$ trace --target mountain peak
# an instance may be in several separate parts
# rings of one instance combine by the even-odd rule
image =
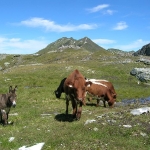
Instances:
[[[42,53],[40,54],[44,53],[58,51],[64,51],[62,50],[68,49],[70,48],[75,50],[82,49],[93,52],[96,51],[104,49],[95,43],[90,39],[87,37],[82,38],[78,40],[77,40],[72,37],[68,38],[67,37],[63,37],[50,44],[45,48],[39,51],[38,53]]]

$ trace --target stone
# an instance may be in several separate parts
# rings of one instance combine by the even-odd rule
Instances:
[[[142,82],[146,82],[150,80],[150,68],[135,68],[130,71],[130,75],[135,76],[138,80]]]

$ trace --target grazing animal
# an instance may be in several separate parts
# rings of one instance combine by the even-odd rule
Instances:
[[[113,107],[115,101],[114,94],[112,92],[112,88],[111,90],[108,86],[107,88],[107,85],[103,84],[100,82],[91,82],[93,80],[89,81],[86,81],[86,89],[87,93],[91,96],[96,96],[97,98],[97,107],[101,98],[105,99],[103,101],[104,107],[106,107],[106,103],[105,102],[107,101],[109,106],[112,107]]]
[[[73,118],[77,119],[78,121],[81,118],[82,108],[83,103],[85,106],[85,101],[84,101],[86,93],[86,86],[85,88],[86,82],[84,77],[77,69],[73,71],[67,78],[64,83],[64,89],[66,96],[66,114],[68,114],[69,99],[70,100],[71,100],[73,111]],[[78,107],[79,104],[79,109]]]
[[[86,79],[86,82],[90,81],[93,82],[99,83],[107,86],[108,88],[108,90],[109,88],[111,92],[114,99],[114,101],[116,101],[117,95],[117,94],[112,83],[111,82],[107,80],[97,79]],[[91,98],[91,96],[89,100],[93,99]]]
[[[57,90],[54,91],[56,98],[60,98],[62,93],[64,93],[64,83],[66,79],[65,77],[64,79],[62,79],[57,89]]]
[[[6,116],[5,123],[8,124],[8,115],[10,111],[11,106],[12,107],[15,107],[16,105],[16,101],[17,97],[16,93],[17,87],[16,85],[14,89],[12,89],[12,86],[10,86],[9,89],[9,93],[5,94],[0,94],[0,105],[1,115],[2,113],[5,117],[5,112],[3,110],[7,111],[6,112]]]

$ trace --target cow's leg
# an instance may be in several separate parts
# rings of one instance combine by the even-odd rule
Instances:
[[[88,101],[91,102],[92,101],[92,97],[90,97],[92,96],[88,97]]]
[[[97,98],[97,102],[96,107],[98,107],[100,102],[100,98]]]
[[[68,115],[68,111],[69,101],[68,97],[66,95],[66,115]]]
[[[79,105],[79,106],[77,113],[76,118],[78,121],[81,117],[82,109],[82,104],[84,103],[80,102]]]
[[[103,104],[106,109],[106,100],[104,98],[103,103]]]
[[[73,114],[73,118],[76,118],[77,109],[77,105],[75,100],[70,101],[72,102]]]

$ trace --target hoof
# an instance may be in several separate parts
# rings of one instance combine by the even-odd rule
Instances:
[[[79,121],[81,119],[76,117],[72,120],[77,121]]]
[[[13,125],[14,123],[14,121],[10,121],[9,123],[8,121],[8,125]]]

